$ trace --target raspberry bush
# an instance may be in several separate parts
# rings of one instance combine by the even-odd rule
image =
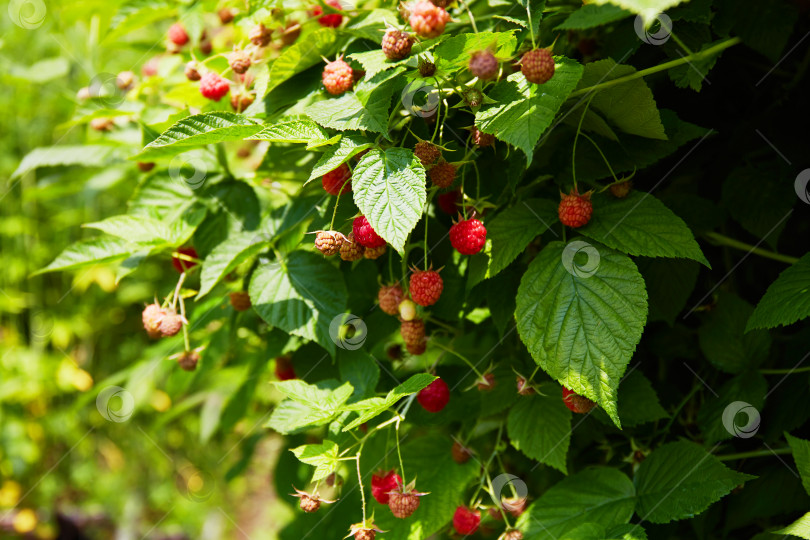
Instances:
[[[807,113],[807,2],[738,0],[448,1],[333,0],[46,3],[42,22],[12,1],[0,51],[5,67],[2,174],[8,177],[0,230],[5,271],[0,289],[0,538],[100,538],[459,538],[609,540],[810,537],[810,408],[807,404],[810,297],[810,175],[797,122]]]

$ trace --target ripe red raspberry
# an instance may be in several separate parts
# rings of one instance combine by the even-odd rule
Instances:
[[[525,396],[526,395],[531,395],[535,393],[534,389],[529,383],[526,378],[518,374],[516,378],[516,382],[517,390],[518,394]]]
[[[236,74],[243,74],[251,67],[251,58],[249,54],[242,50],[235,50],[228,55],[228,61],[231,68]]]
[[[350,65],[341,58],[328,63],[324,67],[322,75],[322,81],[325,88],[329,94],[336,95],[342,94],[351,89],[354,83],[354,74]]]
[[[561,194],[561,201],[558,208],[558,214],[560,221],[563,225],[575,228],[581,227],[585,225],[589,222],[593,211],[593,207],[590,198],[590,192],[580,195],[575,188],[572,192],[567,195]]]
[[[524,540],[524,535],[520,530],[514,529],[506,532],[502,535],[501,540]]]
[[[380,257],[387,252],[387,245],[377,247],[373,248],[367,248],[364,250],[363,257],[367,259],[374,260]]]
[[[391,470],[380,475],[376,474],[372,474],[371,487],[371,491],[372,495],[377,502],[381,504],[389,504],[389,493],[396,490],[402,483],[402,478],[397,474],[395,470]]]
[[[354,233],[350,233],[343,242],[340,247],[340,256],[343,261],[354,261],[362,259],[365,248],[360,243],[355,240]]]
[[[573,412],[582,414],[590,412],[596,405],[596,403],[586,397],[579,395],[565,387],[562,388],[562,395],[563,401],[567,408]]]
[[[375,232],[365,216],[359,216],[353,220],[353,231],[355,239],[363,246],[367,248],[377,248],[386,245],[386,241]]]
[[[386,57],[391,60],[400,60],[405,58],[410,54],[413,43],[413,39],[408,33],[392,28],[385,33],[382,42],[382,49]]]
[[[472,451],[461,444],[459,441],[455,440],[452,446],[451,450],[451,454],[453,459],[456,463],[463,464],[467,462],[472,455]]]
[[[196,266],[197,262],[190,261],[176,257],[172,257],[172,264],[176,270],[180,273],[187,271],[192,267]],[[178,253],[197,260],[199,257],[196,251],[193,247],[181,247],[175,251]]]
[[[389,507],[393,515],[398,518],[402,519],[410,517],[418,508],[420,503],[420,497],[427,494],[416,492],[413,488],[411,483],[409,486],[401,487],[389,493]]]
[[[423,166],[427,167],[436,161],[441,155],[441,150],[435,145],[428,141],[419,141],[414,148],[414,153],[420,160]]]
[[[479,253],[486,243],[486,238],[487,230],[482,222],[473,218],[474,219],[462,220],[454,224],[449,231],[449,235],[452,246],[460,253],[464,255],[473,255]]]
[[[499,63],[491,51],[486,50],[473,53],[469,62],[469,69],[472,75],[483,81],[487,81],[496,77],[499,71]]]
[[[334,231],[318,231],[316,235],[315,246],[323,255],[328,256],[334,255],[340,252],[340,248],[346,240],[346,237],[341,233]]]
[[[435,304],[439,299],[443,289],[443,280],[437,271],[430,270],[422,271],[414,269],[410,277],[409,288],[413,301],[422,306],[429,306]]]
[[[437,413],[444,409],[450,399],[450,390],[446,382],[440,378],[437,378],[429,385],[421,390],[417,395],[417,400],[422,407],[427,411],[433,413]]]
[[[481,519],[480,511],[463,506],[459,506],[455,511],[453,518],[453,526],[456,532],[462,535],[469,535],[473,534],[478,530]]]
[[[201,76],[200,85],[200,91],[203,96],[214,101],[218,101],[228,93],[229,89],[229,84],[227,80],[223,78],[215,72],[208,72]]]
[[[352,173],[349,167],[345,162],[337,168],[325,174],[322,178],[322,184],[325,191],[332,195],[338,195],[351,191],[351,179]]]
[[[497,382],[494,373],[486,373],[482,378],[478,380],[477,385],[477,389],[480,391],[490,391],[496,386]]]
[[[446,25],[450,20],[449,14],[442,8],[435,5],[428,0],[416,0],[409,5],[410,14],[409,19],[410,25],[419,36],[428,39],[437,37],[443,33]]]
[[[425,335],[425,330],[424,321],[420,319],[414,319],[409,321],[405,320],[401,321],[400,333],[406,346],[407,351],[411,354],[415,356],[421,355],[425,352],[427,343]]]
[[[168,37],[171,42],[178,46],[182,46],[189,42],[189,37],[184,28],[182,24],[178,22],[170,26],[168,32]]]
[[[154,303],[146,306],[142,313],[142,323],[150,338],[155,339],[160,337],[160,323],[164,316],[165,312],[158,303]]]
[[[477,127],[473,127],[472,132],[472,139],[474,144],[480,148],[482,148],[494,145],[495,139],[494,135],[482,133]]]
[[[537,84],[544,84],[553,77],[555,69],[555,65],[553,57],[551,53],[548,49],[534,49],[525,53],[520,62],[521,66],[521,71],[529,82]]]
[[[447,188],[454,182],[456,175],[456,167],[450,163],[442,161],[430,169],[428,174],[432,183],[439,188]]]
[[[252,28],[249,32],[248,36],[251,43],[258,47],[265,47],[272,41],[272,31],[268,29],[261,23],[259,25]]]
[[[223,7],[218,12],[218,16],[220,20],[221,24],[226,25],[233,21],[235,14],[233,8]]]
[[[339,14],[331,13],[318,18],[319,24],[325,27],[337,28],[342,24],[343,16]],[[338,0],[326,0],[326,4],[338,10],[342,10],[342,6]],[[320,6],[315,6],[311,12],[312,16],[317,17],[323,14],[323,8]]]
[[[632,190],[633,184],[632,180],[626,180],[619,183],[609,185],[611,194],[620,199],[627,197],[631,190]]]
[[[189,61],[185,67],[184,73],[186,77],[189,81],[199,81],[201,78],[201,76],[197,69],[198,65],[195,61]]]
[[[461,191],[457,190],[455,190],[438,195],[437,199],[437,203],[444,212],[451,215],[456,215],[458,212],[458,206],[462,199]]]
[[[399,305],[404,298],[404,293],[402,289],[397,283],[393,285],[381,287],[378,293],[378,299],[379,305],[382,311],[390,315],[399,315]]]
[[[229,293],[229,299],[230,303],[234,310],[239,311],[245,311],[251,308],[251,302],[250,297],[248,293],[243,291],[238,291]]]
[[[173,309],[168,309],[164,311],[164,316],[160,319],[159,330],[162,337],[170,337],[176,335],[182,328],[183,324],[185,321],[182,315],[177,314]]]
[[[287,356],[276,357],[274,372],[278,380],[282,381],[296,379],[297,376],[291,361],[291,357]]]
[[[191,351],[185,351],[178,356],[176,360],[180,368],[186,371],[194,371],[200,359],[200,355],[198,351],[193,350]]]

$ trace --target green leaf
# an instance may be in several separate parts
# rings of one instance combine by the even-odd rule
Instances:
[[[109,235],[133,242],[147,244],[169,243],[171,235],[169,227],[160,220],[147,216],[135,216],[126,214],[110,217],[102,221],[84,224],[83,227],[97,229]]]
[[[609,122],[620,130],[630,134],[648,138],[666,140],[667,136],[653,94],[642,78],[633,80],[615,85],[596,92],[590,100],[590,107],[597,111]],[[610,58],[586,64],[578,88],[587,88],[592,86],[636,73],[632,66],[618,64]],[[582,111],[577,108],[572,114],[578,118],[582,115]],[[598,8],[591,4],[584,7]]]
[[[69,166],[100,167],[107,164],[113,160],[118,151],[117,147],[101,145],[85,145],[83,146],[56,146],[36,148],[24,156],[17,169],[12,174],[9,179],[13,180],[29,172],[41,167]]]
[[[321,62],[323,57],[331,57],[338,45],[338,35],[333,29],[323,28],[304,36],[291,46],[283,50],[282,54],[274,61],[270,70],[270,79],[267,88],[267,94],[293,76]]]
[[[699,263],[685,259],[670,260],[641,257],[635,260],[639,270],[644,277],[649,297],[650,311],[648,321],[664,320],[671,328],[674,324],[676,318],[683,310],[689,298],[695,287],[700,269]]]
[[[348,431],[357,427],[384,412],[402,398],[420,391],[434,381],[437,377],[424,373],[420,373],[412,376],[406,381],[388,392],[385,398],[374,397],[354,403],[344,407],[344,410],[358,412],[359,416],[343,428],[344,432]]]
[[[559,540],[585,522],[598,524],[605,528],[627,523],[632,516],[635,504],[633,483],[626,475],[617,469],[602,467],[593,467],[566,478],[549,489],[524,512],[517,520],[517,526],[524,534],[525,538],[536,540]]]
[[[90,266],[102,264],[126,258],[137,248],[123,239],[102,237],[72,244],[63,250],[48,266],[33,273],[32,276],[55,271],[74,270]]]
[[[685,258],[695,260],[711,268],[687,225],[661,202],[650,194],[633,190],[626,198],[620,199],[608,195],[594,196],[594,203],[598,210],[587,225],[577,230],[582,234],[624,253],[654,257],[662,257]]]
[[[669,416],[660,404],[658,397],[649,380],[640,372],[636,370],[627,375],[622,381],[619,388],[619,416],[623,426],[630,427],[658,420]]]
[[[516,316],[519,335],[534,359],[549,375],[570,389],[597,402],[618,426],[617,391],[621,378],[640,339],[647,315],[647,296],[642,277],[631,260],[626,256],[600,245],[593,246],[576,239],[567,245],[557,241],[548,244],[532,262],[523,277],[518,291]],[[588,261],[579,261],[586,256]]]
[[[667,444],[655,450],[641,463],[634,479],[637,495],[637,511],[642,520],[654,523],[667,523],[674,520],[690,518],[704,511],[712,504],[731,492],[734,488],[755,477],[728,469],[715,457],[696,444],[684,441],[680,441]]]
[[[328,381],[324,381],[318,385],[311,385],[299,380],[292,380],[273,383],[278,389],[287,394],[288,398],[276,407],[266,425],[282,434],[288,434],[303,428],[328,424],[340,414],[344,405],[353,392],[352,384],[346,383],[333,389],[327,385]]]
[[[668,9],[681,3],[686,0],[592,0],[591,4],[599,5],[610,4],[618,6],[641,15],[644,20],[648,25],[656,19],[657,15],[664,12]]]
[[[542,85],[530,84],[520,72],[510,75],[506,81],[499,82],[487,94],[496,104],[483,107],[476,115],[475,125],[483,132],[495,135],[499,139],[518,147],[526,154],[528,164],[532,161],[535,147],[554,119],[562,104],[578,83],[583,73],[583,65],[564,57],[557,57],[556,62],[555,73],[551,80]]]
[[[785,436],[790,446],[796,466],[801,477],[803,487],[808,494],[810,494],[810,441],[794,437],[786,433]]]
[[[393,89],[394,81],[391,77],[401,72],[402,68],[398,68],[394,71],[379,73],[375,76],[358,84],[355,92],[348,92],[336,98],[330,98],[318,101],[306,107],[304,112],[313,120],[322,126],[340,131],[353,130],[363,130],[386,134],[388,130],[388,117]]]
[[[177,8],[163,1],[155,0],[135,0],[120,4],[109,25],[109,30],[102,41],[105,46],[116,43],[121,37],[141,28],[152,25],[177,13]]]
[[[627,524],[617,525],[607,531],[606,536],[609,540],[647,540],[648,538],[644,529],[639,524],[631,524]]]
[[[772,328],[782,325],[786,326],[810,316],[810,253],[807,253],[791,266],[782,272],[779,276],[768,288],[747,323],[746,332],[756,329]]]
[[[314,167],[307,182],[319,177],[334,170],[362,151],[373,146],[373,142],[361,135],[355,134],[345,134],[341,138],[337,145],[330,146],[322,155]]]
[[[705,443],[709,445],[735,436],[737,431],[743,436],[753,435],[760,424],[759,410],[763,407],[768,386],[764,376],[756,371],[747,371],[730,379],[717,390],[717,396],[710,396],[698,411],[697,422],[703,434]],[[735,409],[728,409],[730,404],[741,402],[748,405],[741,409],[730,419],[726,418],[726,411],[735,412]],[[735,424],[728,426],[724,424],[729,420]]]
[[[757,330],[746,333],[746,323],[754,310],[746,301],[731,293],[724,292],[719,295],[716,307],[708,314],[706,322],[697,330],[701,349],[706,358],[716,367],[728,373],[736,374],[759,365],[767,358],[771,343],[771,337],[766,330]]]
[[[262,129],[261,125],[256,123],[242,115],[220,111],[216,111],[187,117],[177,122],[146,146],[143,152],[139,155],[138,159],[170,155],[184,151],[190,146],[199,146],[227,141],[243,140],[256,134]]]
[[[313,141],[318,141],[325,142],[331,138],[328,132],[310,120],[306,119],[296,119],[292,120],[286,120],[266,127],[254,135],[246,138],[249,140],[260,140],[279,143],[309,143]]]
[[[793,523],[782,529],[774,531],[772,531],[772,534],[797,536],[796,537],[810,540],[810,511]]]
[[[632,15],[630,12],[617,6],[610,4],[600,5],[586,4],[572,13],[564,22],[556,27],[556,30],[582,30],[604,25],[623,19]]]
[[[507,423],[507,432],[512,445],[530,458],[555,468],[567,475],[566,458],[571,436],[571,412],[559,397],[559,386],[555,383],[546,383],[540,386],[538,394],[521,397],[516,405],[509,412]]]
[[[491,32],[469,33],[464,33],[445,40],[440,44],[435,53],[437,71],[445,73],[454,72],[466,68],[472,54],[477,51],[490,49],[497,58],[508,58],[512,56],[517,46],[517,40],[513,31],[496,33]]]
[[[379,380],[380,374],[380,369],[376,360],[374,357],[361,349],[352,350],[342,349],[338,353],[338,365],[341,379],[352,384],[355,390],[354,398],[361,398],[373,394]]]
[[[409,235],[421,218],[426,202],[426,173],[421,163],[411,150],[397,147],[383,151],[372,148],[353,169],[352,186],[354,201],[376,232],[398,251],[402,253]]]
[[[205,295],[225,276],[242,263],[260,252],[267,246],[255,232],[244,232],[235,236],[231,236],[212,250],[205,259],[202,268],[200,279],[200,289],[197,296],[197,300]]]
[[[347,302],[347,292],[343,281],[332,265],[322,257],[310,252],[294,251],[284,261],[268,263],[257,268],[251,279],[249,289],[252,305],[259,315],[269,324],[288,332],[316,342],[326,349],[332,355],[335,351],[335,342],[330,338],[329,328],[332,320],[343,313]]]
[[[337,444],[327,439],[320,444],[310,444],[297,447],[289,450],[302,462],[316,468],[310,481],[315,482],[324,479],[334,472],[338,465],[339,449]]]

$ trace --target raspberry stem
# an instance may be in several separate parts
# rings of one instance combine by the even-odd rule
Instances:
[[[463,5],[470,19],[470,23],[473,30],[476,35],[478,32],[477,26],[475,20],[475,19],[467,3],[465,0],[460,0]]]
[[[400,467],[400,474],[402,481],[403,486],[407,484],[406,479],[405,471],[401,454],[399,434],[399,430],[401,422],[401,417],[398,417],[395,426],[395,431],[396,445],[397,451]],[[412,397],[413,397],[417,394],[413,394]]]
[[[756,254],[763,257],[791,264],[796,263],[799,259],[794,257],[763,249],[734,239],[715,232],[708,232],[703,235],[706,239],[715,244],[722,245],[736,249]]]
[[[532,45],[532,49],[536,48],[536,43],[533,25],[531,15],[530,2],[527,2],[526,5],[527,19],[531,37]]]
[[[616,175],[608,160],[603,152],[599,146],[591,137],[584,133],[581,133],[581,136],[585,138],[592,143],[604,161],[610,172],[614,180],[614,183],[619,183],[620,181]]]
[[[358,478],[358,482],[361,496],[362,506],[362,512],[363,522],[365,525],[366,519],[366,503],[363,484],[363,481],[360,468],[360,459],[363,448],[365,442],[365,438],[362,443],[361,441],[360,447],[355,457],[356,461],[356,467]]]
[[[436,341],[433,344],[449,353],[457,357],[467,364],[470,369],[475,373],[478,378],[483,378],[483,376],[469,360],[464,356],[448,347],[447,347]]]
[[[578,124],[573,144],[572,153],[572,174],[574,190],[578,191],[576,175],[576,154],[578,139],[581,134],[581,130],[583,122],[590,104],[595,94],[595,93],[590,96],[586,102]]]

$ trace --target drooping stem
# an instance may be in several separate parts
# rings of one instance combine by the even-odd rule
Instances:
[[[173,297],[171,304],[171,308],[175,310],[180,293],[181,288],[186,276],[186,272],[182,272],[177,282]]]
[[[362,504],[362,510],[363,524],[367,523],[366,522],[366,503],[363,484],[363,481],[360,468],[360,459],[364,444],[364,440],[360,445],[360,447],[356,456],[356,467],[358,478],[358,483],[360,491]]]
[[[800,368],[774,369],[760,369],[759,372],[766,375],[779,375],[781,374],[788,375],[796,373],[804,373],[810,371],[810,366],[806,367]]]
[[[576,171],[576,154],[578,139],[580,135],[583,122],[590,104],[595,94],[592,94],[585,104],[582,114],[578,123],[572,150],[572,174],[574,189],[576,191],[578,190],[577,186]]]
[[[727,246],[736,249],[749,252],[767,258],[790,264],[796,263],[799,259],[794,257],[767,250],[739,241],[715,232],[708,232],[703,235],[706,239],[715,244]]]
[[[483,378],[483,376],[469,360],[464,356],[448,347],[445,346],[438,342],[433,342],[433,344],[451,354],[457,357],[467,364],[474,372],[478,378]]]
[[[721,461],[729,461],[757,457],[766,457],[770,456],[791,454],[793,450],[789,447],[771,450],[765,450],[745,452],[733,454],[721,455],[717,456],[717,459]]]
[[[601,149],[598,145],[591,137],[584,133],[581,133],[581,136],[585,138],[592,143],[604,161],[609,170],[611,175],[616,183],[620,182],[605,155]]]
[[[402,458],[401,453],[400,445],[399,430],[401,422],[401,418],[398,418],[396,422],[395,432],[396,444],[397,451],[400,468],[400,476],[402,479],[403,486],[407,484],[405,472]]]
[[[331,232],[334,228],[334,223],[336,216],[336,212],[338,207],[340,196],[343,190],[343,186],[341,186],[340,190],[338,194],[335,198],[335,205],[334,205],[332,217],[330,223],[329,229]],[[343,185],[345,185],[345,181],[344,183]]]
[[[530,2],[527,2],[526,5],[527,18],[528,24],[530,31],[532,46],[533,49],[536,48],[536,42],[533,25],[531,15]]]

